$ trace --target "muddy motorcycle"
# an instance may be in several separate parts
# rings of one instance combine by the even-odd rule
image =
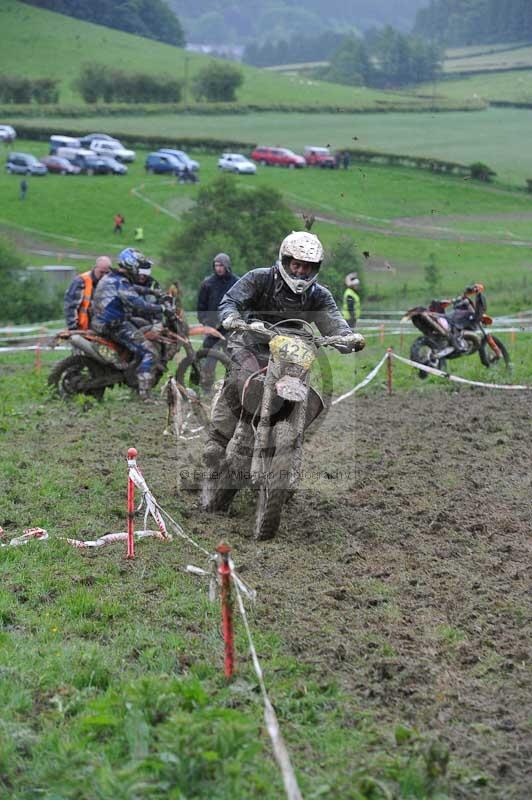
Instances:
[[[311,368],[315,365],[321,374],[320,383],[326,387],[330,374],[327,360],[318,356],[319,346],[337,343],[336,337],[315,337],[311,325],[300,320],[290,320],[267,327],[265,338],[269,339],[269,359],[267,365],[250,376],[241,389],[241,414],[234,433],[219,463],[210,467],[203,480],[201,492],[201,505],[208,511],[227,510],[237,491],[249,484],[258,490],[255,527],[255,539],[262,540],[271,539],[278,531],[283,507],[294,492],[301,475],[305,431],[324,409],[327,401],[321,393],[310,385]]]
[[[63,330],[55,337],[55,344],[69,342],[74,353],[57,363],[53,368],[47,380],[63,399],[83,394],[101,400],[107,388],[118,385],[126,385],[138,392],[137,368],[139,360],[130,351],[90,330]],[[182,347],[185,352],[185,357],[178,367],[177,382],[191,370],[200,373],[202,359],[210,356],[220,362],[225,370],[230,362],[228,356],[220,351],[195,351],[189,337],[196,335],[211,335],[223,338],[216,330],[206,326],[188,326],[182,311],[176,309],[172,297],[163,303],[163,322],[141,327],[148,346],[154,354],[156,363],[154,385],[158,383],[168,364]],[[180,368],[184,360],[185,368]]]
[[[492,318],[486,314],[486,303],[483,284],[475,284],[467,287],[462,295],[452,300],[433,300],[427,308],[419,306],[408,310],[402,321],[410,320],[423,335],[415,340],[411,346],[410,357],[412,361],[445,371],[447,359],[454,359],[478,353],[481,363],[488,368],[501,364],[507,369],[510,365],[510,358],[504,343],[487,329],[493,322]],[[426,378],[428,373],[420,369],[419,378]],[[447,313],[449,306],[451,310]]]

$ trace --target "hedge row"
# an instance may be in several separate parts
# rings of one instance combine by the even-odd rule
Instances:
[[[370,163],[368,162],[383,163],[392,166],[397,166],[397,165],[429,170],[433,172],[466,176],[471,176],[471,166],[466,165],[459,163],[434,158],[390,153],[361,149],[353,149],[349,148],[347,151],[352,159],[356,161]]]
[[[107,103],[74,106],[62,105],[0,105],[0,116],[35,117],[47,116],[70,118],[81,118],[99,116],[130,116],[192,113],[209,115],[232,114],[244,114],[260,112],[295,113],[342,113],[346,114],[361,113],[426,112],[432,113],[450,111],[476,111],[486,109],[488,104],[480,99],[466,103],[438,98],[435,104],[430,98],[413,99],[408,102],[400,102],[377,100],[372,104],[347,106],[315,104],[283,104],[196,103],[185,106],[181,104],[169,103],[145,104]]]
[[[485,165],[477,164],[468,165],[429,157],[408,155],[353,148],[347,148],[342,152],[348,152],[353,161],[368,163],[382,163],[392,166],[403,166],[427,170],[438,173],[465,176],[485,180],[496,174]],[[178,149],[217,154],[222,151],[250,152],[258,145],[252,142],[198,137],[179,137],[181,138],[154,136],[115,131],[114,135],[125,144],[153,150],[171,145]],[[20,137],[46,142],[52,134],[71,136],[78,135],[69,128],[63,128],[17,124],[17,133]]]

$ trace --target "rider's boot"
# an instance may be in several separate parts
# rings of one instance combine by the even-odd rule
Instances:
[[[150,373],[142,373],[138,375],[139,396],[141,400],[146,403],[154,403],[156,402],[151,394],[152,381],[152,377]]]

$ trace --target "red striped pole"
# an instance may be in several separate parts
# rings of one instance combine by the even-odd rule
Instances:
[[[129,468],[136,466],[137,449],[133,448],[129,448],[127,453],[128,473],[127,506],[127,557],[129,559],[134,559],[135,555],[134,548],[134,512],[135,514],[134,501],[135,485],[129,475]]]
[[[224,641],[224,670],[226,678],[232,678],[234,671],[234,639],[231,596],[230,581],[231,572],[229,564],[229,554],[232,550],[228,545],[221,543],[217,548],[220,558],[220,563],[218,569],[221,579],[222,626]]]
[[[393,366],[392,368],[392,355],[393,349],[392,347],[388,347],[386,352],[388,357],[387,360],[387,385],[388,395],[392,395]]]

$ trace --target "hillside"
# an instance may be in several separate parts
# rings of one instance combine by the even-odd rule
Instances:
[[[169,6],[173,9],[185,28],[187,40],[195,42],[247,44],[251,41],[264,41],[282,38],[298,33],[318,32],[324,30],[340,30],[355,27],[360,30],[388,24],[406,30],[411,27],[417,11],[426,4],[426,0],[352,0],[348,3],[343,0],[331,0],[325,8],[321,0],[237,0],[228,5],[218,0],[166,0]]]
[[[0,6],[0,28],[3,33],[1,65],[4,73],[32,77],[52,77],[60,80],[60,103],[80,103],[80,97],[72,85],[79,73],[80,66],[85,62],[94,61],[131,72],[141,70],[151,74],[167,73],[186,81],[189,87],[194,76],[209,60],[206,56],[187,52],[182,49],[33,7],[14,0],[3,0]],[[238,91],[238,101],[244,104],[267,105],[278,104],[344,106],[355,107],[376,105],[378,101],[412,104],[412,98],[389,93],[274,75],[249,67],[242,67],[245,78],[243,85]]]

